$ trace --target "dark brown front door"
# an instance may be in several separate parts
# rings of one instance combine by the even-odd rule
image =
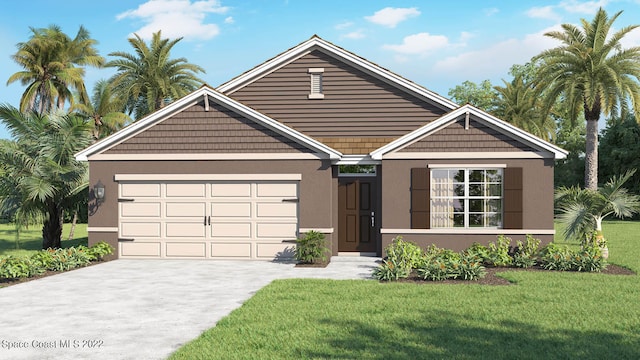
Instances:
[[[376,210],[376,179],[373,177],[341,177],[339,180],[338,198],[339,230],[339,242],[338,250],[344,252],[376,252],[376,235],[377,221],[375,212]]]

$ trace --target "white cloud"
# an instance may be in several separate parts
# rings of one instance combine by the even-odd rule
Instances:
[[[489,78],[503,74],[514,64],[523,64],[529,61],[534,56],[544,50],[558,45],[557,41],[548,37],[544,36],[545,32],[561,30],[559,26],[554,26],[533,34],[530,34],[521,39],[512,38],[492,45],[479,50],[471,51],[454,56],[448,57],[435,63],[433,69],[434,73],[454,74],[458,77],[463,78],[472,79],[476,77],[480,74],[483,78]]]
[[[448,37],[441,35],[432,35],[428,33],[419,33],[417,34],[410,35],[404,38],[402,44],[396,45],[383,45],[383,49],[391,50],[401,54],[415,55],[416,54],[425,55],[431,52],[445,47],[449,45]]]
[[[387,7],[376,12],[371,16],[365,16],[365,19],[373,23],[391,28],[396,27],[399,23],[404,21],[412,17],[416,17],[421,14],[419,10],[415,7],[409,8],[397,8]]]
[[[351,32],[348,33],[341,36],[343,38],[351,39],[355,40],[364,38],[365,36],[364,31],[361,29]]]
[[[233,17],[230,16],[226,18],[225,17],[224,22],[226,24],[233,24],[235,21]]]
[[[486,17],[487,16],[491,16],[497,14],[499,11],[499,9],[494,7],[492,8],[488,8],[483,10]]]
[[[534,7],[530,9],[526,12],[527,16],[534,18],[538,18],[552,20],[557,22],[561,21],[561,17],[555,12],[553,6],[545,6],[543,7]]]
[[[336,25],[333,27],[337,30],[343,30],[352,26],[353,24],[353,22],[344,22]]]
[[[153,33],[162,30],[162,36],[166,38],[174,38],[183,37],[188,40],[193,40],[197,39],[204,40],[214,37],[219,34],[219,28],[216,24],[204,23],[206,15],[210,13],[217,14],[225,14],[230,8],[221,6],[219,0],[208,0],[191,2],[190,0],[150,0],[140,5],[137,9],[127,11],[117,15],[117,20],[129,19],[138,19],[147,24],[134,32],[144,39],[150,39]]]
[[[566,11],[571,13],[590,14],[595,14],[600,7],[605,7],[609,2],[609,0],[588,1],[582,2],[578,0],[565,0],[560,2],[559,6]]]

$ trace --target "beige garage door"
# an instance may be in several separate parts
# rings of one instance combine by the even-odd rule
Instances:
[[[167,181],[163,182],[137,181],[119,183],[119,249],[121,258],[209,258],[232,259],[268,259],[293,257],[294,245],[290,241],[295,240],[298,226],[298,181]]]

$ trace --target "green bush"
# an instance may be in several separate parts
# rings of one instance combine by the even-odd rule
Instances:
[[[329,250],[326,244],[325,235],[319,232],[311,230],[305,233],[305,237],[296,239],[295,259],[300,262],[310,264],[326,261]]]
[[[407,278],[410,273],[410,269],[407,269],[406,265],[398,266],[394,261],[387,259],[373,271],[373,277],[378,280],[383,281],[395,281],[401,278]]]
[[[421,262],[422,256],[423,254],[421,248],[414,243],[403,240],[402,236],[397,236],[392,241],[385,249],[385,253],[387,254],[387,259],[398,266],[406,268],[409,272],[413,269],[418,267]]]
[[[503,235],[499,235],[496,243],[493,242],[489,244],[488,251],[488,260],[491,265],[498,267],[505,267],[511,265],[513,261],[512,257],[509,255],[511,240],[512,239]]]
[[[417,274],[425,280],[436,281],[440,281],[445,280],[454,276],[456,272],[452,268],[449,261],[441,258],[435,258],[424,263],[421,268],[417,269]]]
[[[35,253],[30,257],[31,262],[34,267],[38,268],[40,272],[44,272],[50,268],[53,261],[53,253],[47,250],[43,250]]]
[[[458,278],[465,280],[477,280],[486,276],[486,270],[483,264],[482,258],[480,256],[476,255],[463,254],[460,259],[459,262]]]
[[[489,249],[485,246],[479,243],[475,242],[472,245],[461,253],[464,255],[473,256],[477,258],[484,264],[490,263],[489,260]]]
[[[23,257],[9,256],[0,260],[0,278],[6,278],[11,279],[31,277],[40,273],[37,267],[33,266],[33,265],[29,258]]]
[[[102,261],[104,256],[109,255],[113,253],[113,247],[107,243],[102,241],[93,245],[86,250],[92,259],[91,261]]]
[[[541,261],[544,268],[550,270],[568,271],[599,272],[606,268],[606,260],[601,256],[600,249],[596,246],[586,247],[579,251],[573,251],[565,246],[560,246],[552,243],[543,248]]]
[[[530,235],[526,235],[525,243],[519,240],[516,243],[516,248],[513,257],[513,264],[517,267],[524,268],[533,267],[536,263],[536,257],[539,250],[539,246],[541,241],[537,239]]]

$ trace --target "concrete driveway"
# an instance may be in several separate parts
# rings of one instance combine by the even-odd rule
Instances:
[[[328,268],[297,268],[292,264],[252,261],[134,260],[118,260],[0,289],[0,359],[164,359],[182,345],[198,336],[249,298],[257,291],[275,279],[300,278],[360,279],[369,277],[377,258],[354,258],[334,257]]]

